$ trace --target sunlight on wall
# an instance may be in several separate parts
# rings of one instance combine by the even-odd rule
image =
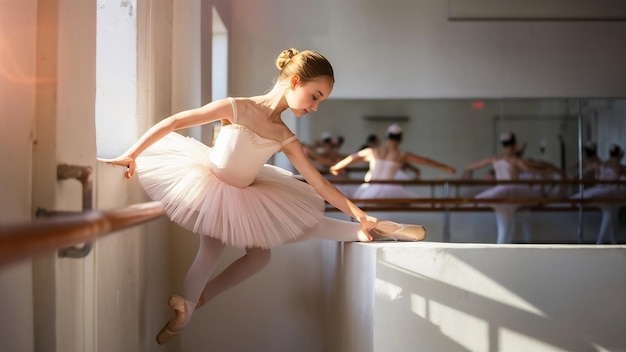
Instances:
[[[390,261],[379,262],[379,264],[391,267],[395,270],[410,272],[413,276],[436,277],[444,278],[443,283],[450,285],[479,297],[485,297],[482,292],[490,292],[490,295],[500,297],[500,304],[508,305],[514,308],[544,317],[546,316],[542,311],[514,293],[471,266],[467,265],[457,258],[451,255],[446,255],[437,258],[446,261],[445,265],[438,266],[436,265],[425,267],[415,267],[409,268],[407,265],[415,266],[415,263],[394,263]],[[458,270],[442,272],[438,272],[430,271],[434,268],[440,268],[447,267],[463,268],[465,270]]]
[[[393,284],[385,281],[375,277],[375,294],[378,296],[384,297],[390,300],[400,299],[403,291],[402,287]]]
[[[212,37],[213,41],[212,46],[212,100],[226,98],[228,93],[228,32],[217,10],[213,6],[213,16],[212,27],[213,33]]]
[[[431,322],[440,327],[442,333],[456,342],[472,351],[490,351],[489,340],[489,323],[482,319],[479,319],[462,311],[431,300],[428,309]]]
[[[491,316],[488,307],[500,307],[499,310],[510,311],[520,311],[531,313],[526,317],[547,318],[545,313],[497,281],[497,278],[489,276],[450,253],[442,252],[435,256],[432,265],[424,265],[424,263],[409,256],[388,256],[377,262],[380,269],[388,268],[395,274],[389,277],[393,283],[387,281],[385,276],[376,278],[375,293],[377,297],[399,302],[408,295],[409,309],[416,315],[437,327],[446,337],[469,350],[486,352],[492,350],[494,344],[502,344],[504,340],[509,347],[529,346],[527,350],[540,347],[541,351],[549,349],[545,343],[530,336],[512,332],[496,322],[503,320],[495,311]],[[419,293],[411,292],[397,282],[398,277],[411,277],[423,283],[420,287],[425,291]],[[449,288],[448,292],[457,292],[451,296],[445,294],[441,296],[433,295],[432,286],[443,286]],[[506,346],[498,346],[498,349],[506,350]],[[500,336],[495,341],[494,336]]]
[[[569,350],[559,348],[551,344],[548,344],[528,336],[506,328],[500,328],[498,339],[500,342],[500,346],[493,346],[500,351],[514,350],[521,351],[540,351],[565,352]]]
[[[96,145],[98,157],[114,157],[124,152],[137,138],[137,44],[136,40],[137,32],[136,0],[125,0],[117,3],[103,0],[99,0],[97,4],[96,75]]]

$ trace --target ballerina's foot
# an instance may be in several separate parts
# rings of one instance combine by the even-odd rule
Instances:
[[[188,311],[184,298],[174,295],[176,296],[171,296],[168,303],[174,309],[175,313],[175,317],[173,318],[161,329],[156,338],[157,343],[160,345],[164,344],[168,342],[181,332],[183,328],[187,323],[190,317]]]
[[[372,235],[374,241],[420,241],[424,239],[426,234],[426,230],[422,225],[400,224],[389,221],[380,221],[375,228],[370,230],[370,234]]]

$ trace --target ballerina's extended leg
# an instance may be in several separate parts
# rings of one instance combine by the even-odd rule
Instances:
[[[319,224],[308,230],[302,235],[296,239],[289,242],[290,243],[299,242],[310,239],[326,239],[343,242],[348,242],[369,241],[368,236],[362,231],[359,223],[342,220],[326,217],[324,217]],[[390,221],[380,220],[375,229],[369,231],[374,240],[414,241],[424,240],[426,232],[424,227],[420,225],[414,225],[400,224]]]

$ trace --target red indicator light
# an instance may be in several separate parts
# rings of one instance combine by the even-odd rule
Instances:
[[[480,110],[484,108],[484,102],[482,101],[476,101],[472,102],[472,108],[478,110]]]

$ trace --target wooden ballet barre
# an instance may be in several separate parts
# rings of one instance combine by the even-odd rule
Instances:
[[[585,206],[584,209],[589,210],[595,210],[597,203],[626,204],[626,198],[592,198],[590,199],[541,197],[543,198],[425,198],[395,198],[363,199],[351,199],[351,201],[357,204],[365,211],[466,211],[470,212],[475,211],[490,211],[494,210],[487,204],[522,204],[526,208],[531,210],[550,211],[563,211],[580,210],[580,206]],[[334,206],[327,204],[326,211],[339,211]],[[550,204],[567,204],[569,205],[549,206],[546,206]]]
[[[165,214],[165,210],[161,202],[148,202],[108,211],[89,210],[84,212],[62,214],[52,217],[38,218],[30,222],[11,224],[0,224],[0,266],[2,266],[65,246],[75,245],[134,226],[153,220]]]
[[[511,184],[534,185],[549,185],[553,186],[564,185],[615,185],[626,186],[626,181],[590,180],[502,180],[462,180],[458,179],[444,180],[373,180],[366,182],[361,179],[337,178],[330,178],[329,181],[334,184],[386,184],[407,185],[440,186],[448,185],[461,186],[475,186],[490,185],[490,186]],[[298,178],[303,180],[300,175]]]

